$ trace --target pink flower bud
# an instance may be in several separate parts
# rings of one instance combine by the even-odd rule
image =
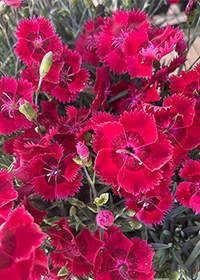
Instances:
[[[175,50],[178,54],[181,54],[185,51],[187,47],[187,44],[183,39],[177,43]]]
[[[105,210],[106,211],[102,211],[97,215],[96,220],[98,226],[99,226],[103,229],[107,230],[108,229],[104,226],[109,226],[113,223],[114,219],[113,213],[111,211]]]
[[[79,141],[76,146],[77,152],[81,159],[83,160],[88,158],[89,156],[89,150],[88,148],[83,142]]]
[[[185,10],[185,14],[188,16],[190,16],[192,11],[196,10],[197,8],[197,0],[189,0]]]

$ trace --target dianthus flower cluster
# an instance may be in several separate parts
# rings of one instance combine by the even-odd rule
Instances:
[[[161,223],[173,205],[173,198],[171,187],[173,174],[182,163],[179,176],[185,180],[179,184],[175,193],[176,200],[200,214],[200,162],[188,158],[189,151],[200,146],[200,64],[188,72],[181,71],[179,76],[170,74],[185,62],[184,52],[187,48],[182,30],[169,26],[154,29],[143,11],[118,11],[110,17],[87,21],[73,51],[61,43],[61,38],[57,35],[51,22],[43,17],[21,20],[18,25],[16,35],[18,41],[14,52],[24,64],[21,77],[17,80],[8,76],[0,78],[0,133],[6,135],[13,135],[4,142],[4,152],[15,158],[12,164],[12,173],[2,169],[0,173],[0,260],[0,280],[40,280],[42,276],[51,279],[91,276],[98,280],[110,279],[129,280],[152,280],[155,273],[152,267],[153,249],[139,238],[128,239],[114,223],[116,218],[104,203],[98,202],[96,209],[97,216],[89,215],[84,203],[82,211],[89,217],[96,217],[90,224],[80,220],[74,213],[75,220],[82,226],[82,230],[75,230],[65,218],[59,219],[48,228],[47,233],[43,233],[40,226],[48,212],[37,209],[30,203],[32,197],[40,198],[48,209],[75,196],[80,190],[87,179],[93,192],[94,202],[97,196],[94,184],[96,175],[102,184],[111,185],[112,193],[126,200],[125,206],[134,212],[133,218],[150,225]],[[67,104],[79,98],[82,91],[86,91],[89,78],[95,97],[88,107],[77,108],[72,104]],[[178,55],[166,66],[160,66],[160,59],[173,51]],[[49,236],[48,245],[52,247],[48,253],[52,268],[49,272],[47,256],[40,247]],[[169,93],[163,99],[161,94],[165,83],[169,81]],[[96,68],[95,75],[82,66],[82,61]],[[47,72],[41,78],[41,63],[49,63]],[[50,52],[52,62],[42,62]],[[62,105],[62,115],[58,110],[58,105]],[[59,275],[64,267],[66,274]],[[119,74],[117,82],[112,78]],[[93,229],[101,226],[100,230]]]

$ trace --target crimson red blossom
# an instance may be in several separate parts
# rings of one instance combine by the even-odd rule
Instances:
[[[43,244],[43,239],[47,237],[47,235],[43,233],[38,225],[34,223],[33,218],[25,209],[23,206],[15,209],[6,222],[0,229],[0,279],[5,280],[25,280],[29,279],[33,280],[32,276],[32,272],[35,264],[34,263],[39,256],[35,249]],[[39,267],[37,270],[37,274],[39,274],[40,278],[35,278],[39,280],[43,274],[44,270],[42,268],[42,272]],[[46,267],[45,272],[48,271],[47,264],[47,258],[42,253],[45,264],[44,266]]]
[[[86,21],[86,24],[82,25],[84,26],[84,30],[80,35],[78,39],[75,43],[75,50],[82,56],[83,62],[89,63],[94,66],[95,66],[96,68],[99,63],[99,59],[97,55],[97,49],[99,41],[101,29],[101,26],[104,25],[104,20],[102,17],[98,17],[95,22],[95,20]]]
[[[36,193],[40,195],[46,200],[50,199],[50,201],[56,200],[61,196],[63,198],[67,198],[69,195],[74,196],[79,189],[81,185],[82,185],[80,181],[82,177],[78,172],[80,166],[76,164],[73,160],[74,156],[73,154],[69,154],[63,158],[63,148],[55,142],[51,149],[51,154],[41,155],[35,157],[27,168],[28,168],[32,178],[32,185],[34,188]]]
[[[195,68],[187,72],[183,71],[180,72],[180,76],[172,75],[170,78],[170,92],[174,94],[179,94],[185,96],[186,96],[191,99],[196,101],[195,108],[195,113],[196,117],[200,118],[200,100],[199,93],[198,93],[200,89],[200,64],[198,63]]]
[[[91,273],[96,274],[100,268],[101,262],[100,250],[103,246],[103,242],[93,236],[87,228],[84,228],[75,238],[75,236],[69,226],[67,219],[64,218],[55,223],[59,226],[59,230],[55,227],[51,227],[48,232],[50,236],[51,240],[51,245],[57,248],[50,254],[50,258],[54,266],[64,266],[68,269],[75,275],[79,277],[87,276]]]
[[[97,51],[100,61],[104,62],[106,66],[109,66],[111,71],[117,74],[126,73],[128,69],[124,52],[124,48],[126,40],[128,34],[140,28],[147,32],[150,28],[149,25],[150,25],[148,21],[147,16],[144,12],[139,10],[136,13],[135,10],[126,12],[126,10],[122,11],[118,10],[117,13],[113,12],[113,19],[109,18],[104,22],[104,26],[101,26],[102,30],[100,34],[99,42],[97,47]]]
[[[27,119],[19,110],[20,105],[20,101],[27,100],[32,106],[33,104],[32,98],[34,88],[33,88],[32,84],[22,80],[23,79],[18,79],[17,81],[13,78],[7,76],[1,78],[0,83],[0,133],[8,134],[9,135],[13,132],[20,131],[23,127],[27,128],[31,126],[32,122]]]
[[[96,136],[94,134],[94,146],[93,148],[97,155],[94,168],[102,180],[106,180],[106,184],[112,184],[115,186],[119,186],[125,189],[125,191],[134,195],[138,195],[140,191],[145,192],[158,183],[162,176],[160,169],[163,165],[171,159],[172,152],[172,148],[168,140],[166,140],[166,135],[157,132],[155,121],[154,117],[142,111],[135,110],[129,114],[126,112],[120,117],[119,121],[101,123],[95,127]]]
[[[195,117],[195,100],[190,99],[182,95],[178,94],[175,94],[171,97],[167,97],[163,103],[163,107],[159,107],[148,105],[146,106],[146,110],[154,114],[156,120],[156,124],[159,130],[166,134],[168,139],[170,140],[173,147],[173,152],[172,159],[170,162],[172,169],[176,168],[183,160],[187,158],[188,151],[194,148],[199,144],[200,140],[200,136],[199,123],[198,118]]]
[[[127,200],[126,205],[130,209],[134,210],[136,212],[134,218],[136,218],[142,222],[146,225],[149,223],[150,225],[160,223],[164,218],[164,216],[169,210],[172,206],[173,202],[173,197],[168,187],[168,181],[162,180],[161,180],[159,184],[155,186],[143,195],[135,196]]]
[[[69,49],[67,45],[64,45],[59,59],[56,60],[60,63],[61,61],[63,64],[62,68],[60,68],[58,73],[59,77],[59,81],[55,83],[54,81],[49,78],[43,82],[43,90],[50,93],[51,97],[56,97],[59,101],[64,103],[74,101],[79,95],[80,91],[84,89],[87,83],[89,75],[88,71],[84,68],[81,68],[82,60],[81,56],[77,52],[73,52]]]
[[[182,203],[185,207],[190,207],[196,214],[200,213],[200,161],[195,161],[191,159],[187,161],[186,162],[186,163],[182,169],[180,171],[180,176],[186,180],[188,181],[181,182],[177,187],[176,194],[175,192],[176,199]]]
[[[41,62],[44,55],[50,51],[52,51],[53,55],[56,54],[62,50],[62,43],[59,37],[55,33],[53,26],[49,21],[43,17],[34,18],[32,19],[24,19],[18,24],[16,35],[18,39],[18,44],[17,42],[15,51],[17,56],[19,56],[21,60],[28,64],[32,63],[32,59],[36,61]]]
[[[185,38],[181,30],[179,33],[179,28],[174,29],[174,27],[167,26],[164,30],[164,28],[159,29],[157,28],[153,31],[147,32],[142,28],[136,31],[134,30],[130,33],[128,35],[124,44],[124,54],[126,58],[126,61],[131,78],[140,77],[150,77],[152,74],[153,64],[153,60],[160,61],[162,57],[171,52],[172,52],[178,42]]]
[[[96,280],[105,280],[103,279],[112,280],[117,280],[115,279],[124,280],[124,279],[131,280],[154,280],[153,275],[155,274],[151,266],[154,253],[150,246],[146,244],[146,241],[141,241],[140,238],[130,240],[122,234],[121,230],[114,226],[108,227],[108,235],[104,242],[105,243],[104,248],[102,252],[103,262],[98,274]]]

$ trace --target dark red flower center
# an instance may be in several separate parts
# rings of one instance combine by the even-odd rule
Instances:
[[[19,105],[19,101],[21,100],[15,101],[14,102],[14,97],[13,93],[6,93],[4,92],[2,97],[0,99],[0,110],[3,114],[4,117],[10,119],[14,118],[15,115],[20,114],[19,109],[18,111]]]
[[[45,34],[41,31],[39,31],[39,34],[38,34],[34,32],[30,33],[27,37],[28,43],[28,48],[31,53],[35,52],[41,55],[43,55],[45,54],[47,49],[49,46],[49,40],[47,39],[46,38]]]
[[[138,201],[137,202],[137,207],[140,209],[145,209],[145,211],[150,212],[152,212],[157,209],[157,205],[159,204],[159,199],[155,197],[151,197],[153,198],[143,198],[142,200]]]
[[[69,84],[73,82],[76,78],[76,74],[73,73],[73,70],[71,66],[67,64],[65,64],[64,68],[63,66],[62,72],[60,78],[61,83],[60,86],[62,86],[64,88],[68,88],[68,85],[66,84]]]
[[[46,182],[50,185],[56,186],[55,185],[55,183],[60,184],[66,181],[66,180],[63,175],[65,172],[66,166],[64,162],[63,161],[59,162],[58,159],[51,157],[53,158],[48,159],[46,164],[43,167],[41,171],[42,175],[44,175],[44,178]]]

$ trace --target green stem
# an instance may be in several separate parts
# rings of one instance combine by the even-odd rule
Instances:
[[[37,106],[38,96],[40,92],[41,84],[43,79],[44,78],[40,76],[40,81],[39,79],[38,87],[35,94],[35,103]]]

